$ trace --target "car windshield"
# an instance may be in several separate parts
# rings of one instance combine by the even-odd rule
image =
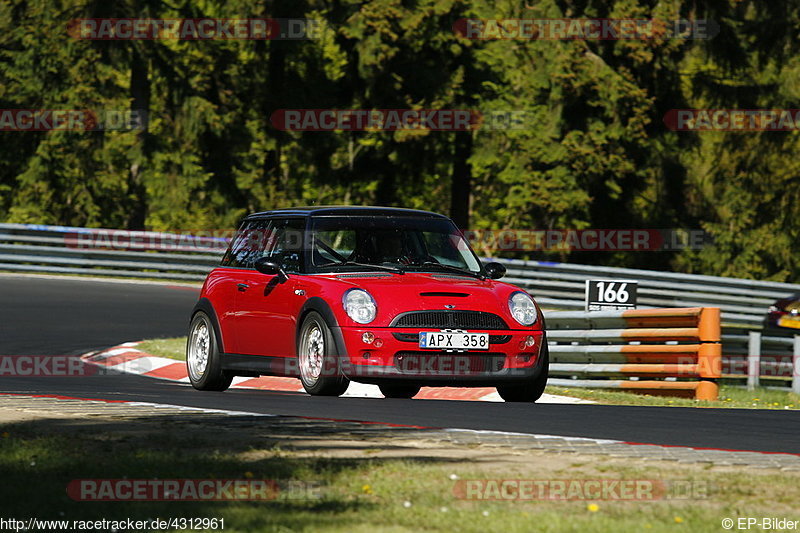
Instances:
[[[310,246],[309,272],[344,272],[368,269],[404,272],[462,272],[468,275],[479,275],[482,271],[481,264],[461,234],[452,222],[447,219],[406,217],[331,216],[312,219]]]

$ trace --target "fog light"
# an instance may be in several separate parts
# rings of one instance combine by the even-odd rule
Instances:
[[[531,335],[528,335],[525,340],[525,344],[527,347],[531,347],[535,345],[535,337]]]
[[[383,345],[383,341],[379,338],[377,339],[375,339],[374,344],[375,347],[379,348]]]
[[[370,359],[371,355],[372,354],[368,351],[367,351],[363,353],[362,358],[366,360]]]
[[[374,340],[375,338],[373,333],[369,332],[365,332],[362,336],[362,341],[367,344],[371,344]]]
[[[525,341],[520,341],[519,344],[519,348],[520,350],[524,350],[527,346]]]

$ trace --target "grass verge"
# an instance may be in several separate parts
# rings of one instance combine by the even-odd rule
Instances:
[[[135,348],[145,352],[156,356],[169,358],[178,360],[185,361],[185,354],[187,337],[178,337],[176,338],[162,338],[146,340],[138,344]]]
[[[650,531],[657,532],[719,532],[722,518],[771,516],[798,519],[796,503],[800,497],[800,473],[721,467],[533,452],[470,450],[452,447],[437,455],[424,448],[402,448],[403,459],[380,455],[397,444],[390,440],[352,443],[343,455],[334,448],[335,434],[326,434],[313,450],[265,439],[254,422],[250,428],[227,427],[224,420],[181,425],[150,419],[126,421],[124,430],[76,419],[73,424],[54,431],[53,420],[6,425],[0,429],[0,467],[5,481],[0,486],[0,510],[1,516],[64,520],[142,520],[181,517],[224,519],[225,532],[399,532],[526,532],[533,531],[566,532]],[[70,480],[87,479],[265,479],[314,484],[313,496],[301,491],[296,499],[290,492],[273,501],[177,502],[88,502],[71,500],[65,490]],[[460,499],[454,491],[459,481],[488,480],[656,480],[670,485],[667,498],[654,501],[489,501]]]
[[[743,388],[729,385],[720,385],[719,401],[713,402],[682,398],[645,395],[610,390],[556,387],[547,387],[546,392],[552,394],[569,396],[594,401],[601,404],[616,405],[630,405],[653,406],[727,408],[754,409],[768,409],[795,410],[800,408],[800,396],[790,392],[763,388],[750,391]]]

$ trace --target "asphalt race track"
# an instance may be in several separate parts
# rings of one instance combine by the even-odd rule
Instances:
[[[352,398],[321,398],[295,393],[242,390],[212,393],[194,391],[190,386],[131,375],[102,375],[79,377],[0,377],[0,392],[139,401],[285,415],[355,420],[433,427],[444,427],[614,439],[631,442],[755,451],[800,453],[800,412],[794,411],[670,408],[587,405],[526,404],[433,400],[399,400]],[[185,287],[85,280],[0,275],[0,355],[77,355],[127,341],[157,337],[185,335],[189,314],[199,291]]]

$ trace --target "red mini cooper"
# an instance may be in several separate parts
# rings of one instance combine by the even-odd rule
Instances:
[[[548,377],[548,353],[542,313],[527,291],[496,280],[505,274],[505,266],[495,262],[482,265],[457,227],[445,216],[423,211],[376,207],[312,207],[274,210],[247,216],[219,265],[208,275],[191,319],[187,348],[187,363],[191,384],[199,390],[226,390],[235,376],[272,375],[298,377],[309,395],[343,395],[350,381],[377,384],[386,398],[412,398],[422,386],[494,386],[505,401],[535,401],[542,395]]]

